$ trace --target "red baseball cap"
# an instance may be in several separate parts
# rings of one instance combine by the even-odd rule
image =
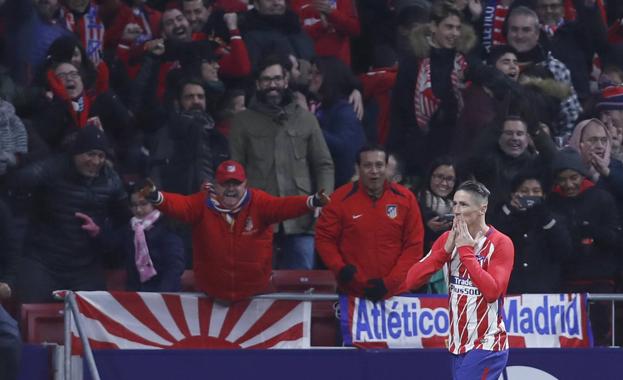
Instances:
[[[246,179],[246,175],[244,167],[236,161],[232,160],[228,160],[221,163],[218,167],[216,173],[216,181],[221,184],[229,180],[236,180],[243,183]]]

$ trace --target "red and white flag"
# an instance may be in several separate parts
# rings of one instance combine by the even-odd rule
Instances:
[[[75,292],[80,322],[93,349],[173,349],[204,348],[251,348],[255,349],[278,348],[310,348],[310,336],[311,304],[307,302],[258,299],[241,301],[230,305],[224,305],[214,302],[212,298],[196,294],[169,294],[126,292],[97,292]],[[82,349],[73,317],[72,322],[72,345],[74,353],[80,353]]]

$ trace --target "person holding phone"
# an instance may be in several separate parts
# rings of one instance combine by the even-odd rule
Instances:
[[[437,158],[432,162],[427,176],[421,190],[417,193],[417,197],[419,204],[425,228],[424,243],[424,251],[427,252],[431,247],[434,241],[446,231],[452,227],[454,216],[452,212],[453,202],[452,197],[456,187],[456,176],[455,163],[452,157],[448,156],[442,156]],[[436,294],[447,294],[447,280],[444,275],[442,270],[432,276],[425,289],[419,289],[417,291]]]
[[[550,209],[545,195],[547,191],[543,180],[537,171],[527,170],[515,176],[511,182],[511,193],[507,201],[496,208],[491,214],[490,219],[497,229],[509,236],[515,244],[515,259],[513,269],[508,288],[509,294],[534,293],[555,293],[564,292],[562,280],[562,270],[564,263],[569,260],[573,253],[571,238],[566,222],[561,216],[553,213]]]

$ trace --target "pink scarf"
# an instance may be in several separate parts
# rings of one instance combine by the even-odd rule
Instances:
[[[427,133],[430,128],[429,124],[430,120],[439,107],[441,102],[433,93],[431,75],[430,58],[426,57],[420,62],[418,75],[416,80],[414,100],[415,111],[418,127]],[[461,92],[461,81],[463,74],[467,67],[467,62],[462,54],[458,53],[455,55],[454,66],[451,75],[451,82],[458,105],[459,113],[463,107],[463,100]]]
[[[145,231],[150,229],[155,222],[159,219],[161,213],[157,210],[154,210],[143,219],[139,219],[135,217],[130,220],[131,226],[135,233],[134,237],[135,255],[135,262],[140,278],[141,283],[146,282],[157,274],[149,254],[149,251],[145,236]]]

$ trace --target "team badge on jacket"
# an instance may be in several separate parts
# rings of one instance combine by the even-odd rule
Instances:
[[[387,216],[391,219],[395,219],[398,215],[397,209],[397,205],[388,205],[386,206],[386,210]]]
[[[253,222],[251,217],[248,217],[245,222],[245,224],[244,231],[247,232],[252,232],[252,231],[254,227]]]

